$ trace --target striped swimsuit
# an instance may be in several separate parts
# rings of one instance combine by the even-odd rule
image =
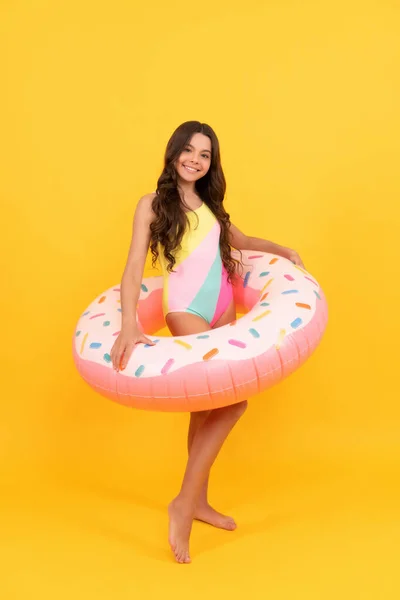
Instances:
[[[202,318],[212,327],[218,320],[228,307],[233,297],[232,285],[227,281],[227,273],[221,259],[220,248],[220,226],[218,221],[205,202],[197,209],[186,213],[189,220],[189,225],[185,231],[181,244],[181,248],[175,252],[176,263],[173,268],[175,272],[167,273],[167,262],[160,247],[159,258],[164,278],[163,297],[163,310],[164,316],[172,312],[184,312],[193,314]]]

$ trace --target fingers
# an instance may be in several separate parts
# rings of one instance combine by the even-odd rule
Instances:
[[[126,346],[119,364],[121,370],[125,369],[133,350],[135,344],[134,343],[130,343],[126,345]]]
[[[153,346],[156,344],[153,341],[144,335],[142,335],[138,341],[149,345]]]

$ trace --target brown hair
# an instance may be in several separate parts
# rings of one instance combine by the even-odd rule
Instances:
[[[226,189],[226,183],[220,160],[220,149],[218,139],[214,131],[209,125],[195,121],[188,121],[181,124],[174,132],[168,142],[165,153],[163,170],[157,182],[156,195],[152,203],[152,207],[155,217],[150,227],[151,233],[150,247],[152,255],[152,264],[155,265],[159,253],[158,244],[160,244],[167,262],[167,270],[171,273],[175,264],[174,251],[179,248],[188,222],[177,187],[177,175],[174,163],[195,133],[202,133],[210,138],[212,147],[210,168],[205,176],[195,182],[195,188],[198,195],[214,214],[221,226],[220,241],[221,258],[228,274],[228,279],[232,280],[235,273],[237,261],[232,257],[229,239],[230,216],[224,209],[223,202]]]

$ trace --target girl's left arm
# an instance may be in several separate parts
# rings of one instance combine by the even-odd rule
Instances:
[[[305,268],[303,263],[298,253],[294,250],[264,239],[247,236],[231,223],[229,228],[230,242],[231,246],[239,250],[249,250],[257,252],[264,252],[278,255],[288,259],[298,266]]]

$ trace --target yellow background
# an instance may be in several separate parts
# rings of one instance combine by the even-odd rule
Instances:
[[[127,2],[3,1],[0,17],[1,94],[0,98],[2,235],[1,350],[1,598],[7,600],[34,598],[118,599],[251,597],[256,599],[399,598],[397,575],[399,539],[399,393],[398,389],[399,287],[400,8],[391,0],[200,2]],[[235,515],[240,527],[232,534],[195,523],[192,539],[192,566],[174,565],[168,550],[166,535],[166,504],[177,493],[184,466],[187,415],[148,413],[125,409],[95,394],[78,376],[71,359],[71,339],[77,318],[95,296],[120,280],[129,245],[133,212],[140,196],[155,189],[167,140],[177,125],[192,118],[212,124],[219,137],[228,185],[226,203],[232,219],[244,232],[296,248],[327,294],[330,323],[321,347],[304,367],[280,385],[251,401],[248,411],[227,442],[212,474],[211,501],[219,508]]]

